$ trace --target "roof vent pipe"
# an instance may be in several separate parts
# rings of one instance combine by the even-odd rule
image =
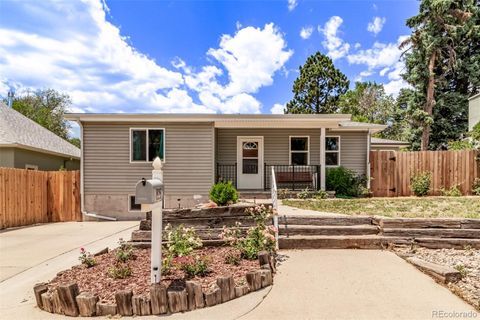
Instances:
[[[14,92],[11,90],[9,90],[7,94],[7,100],[9,109],[10,108],[12,108],[13,100],[14,96]]]

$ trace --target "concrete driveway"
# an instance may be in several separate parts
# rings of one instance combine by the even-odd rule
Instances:
[[[47,281],[53,278],[57,272],[78,264],[79,248],[83,247],[93,253],[106,247],[115,248],[119,238],[130,239],[131,233],[138,225],[138,221],[124,221],[120,222],[74,222],[47,224],[4,231],[0,232],[0,319],[51,319],[53,315],[38,310],[35,306],[35,300],[32,288],[35,283]]]

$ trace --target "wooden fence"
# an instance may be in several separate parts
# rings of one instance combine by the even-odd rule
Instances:
[[[475,179],[480,176],[480,172],[477,152],[472,150],[464,150],[460,151],[415,151],[411,152],[391,151],[370,151],[371,190],[374,196],[384,197],[401,196],[408,196],[412,195],[410,188],[410,181],[411,177],[420,172],[429,171],[432,173],[432,181],[430,195],[441,195],[441,188],[449,188],[456,186],[461,190],[462,194],[467,195],[471,194],[472,185]]]
[[[41,171],[7,168],[0,168],[0,229],[49,222],[80,221],[82,220],[80,209],[80,175],[79,171]]]

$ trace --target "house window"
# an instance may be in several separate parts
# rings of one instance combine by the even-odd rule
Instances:
[[[136,204],[135,201],[135,197],[134,195],[130,195],[129,198],[129,211],[140,211],[141,209],[141,204]]]
[[[250,141],[252,142],[243,142],[242,147],[242,174],[258,174],[258,142]]]
[[[327,136],[325,142],[325,162],[326,166],[339,166],[340,164],[340,137],[338,136]]]
[[[158,156],[162,160],[164,160],[165,137],[165,133],[164,129],[131,129],[131,162],[151,162]]]
[[[25,167],[25,169],[30,170],[38,170],[38,166],[36,165],[26,164]]]
[[[308,165],[309,161],[309,137],[307,136],[305,137],[290,137],[290,165]]]

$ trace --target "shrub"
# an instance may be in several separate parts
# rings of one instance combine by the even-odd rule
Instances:
[[[161,273],[167,275],[171,273],[173,266],[173,256],[169,253],[167,253],[165,257],[162,258],[162,264]]]
[[[319,199],[327,199],[328,197],[328,193],[324,190],[318,190],[314,195],[315,199],[321,200]]]
[[[119,247],[116,251],[116,257],[117,261],[122,262],[126,262],[131,259],[134,259],[134,253],[132,245],[128,243],[124,240],[121,237],[118,242],[119,246]]]
[[[169,223],[165,228],[167,235],[167,241],[168,241],[166,245],[168,253],[175,257],[182,256],[186,256],[190,254],[193,250],[202,246],[203,244],[201,240],[197,235],[193,228],[185,228],[182,224],[174,229]]]
[[[448,141],[448,150],[471,150],[475,148],[474,142],[466,140],[461,140],[459,141]]]
[[[431,181],[431,176],[432,176],[431,172],[427,171],[416,174],[410,178],[410,187],[413,193],[417,196],[423,196],[427,195],[430,189]]]
[[[213,185],[209,192],[210,200],[216,203],[217,205],[222,206],[235,203],[238,201],[238,193],[237,191],[230,181],[228,182],[219,182]]]
[[[225,263],[228,264],[237,266],[240,265],[241,260],[242,258],[241,253],[239,250],[235,249],[231,250],[225,255]]]
[[[341,167],[329,168],[326,171],[326,186],[327,190],[335,191],[335,195],[340,196],[355,197],[361,194],[362,188],[366,183],[364,176],[358,176],[354,171],[340,166]]]
[[[441,192],[443,196],[454,197],[458,197],[463,195],[456,184],[454,187],[453,185],[450,189],[442,188],[441,187]]]
[[[472,188],[472,193],[476,195],[480,195],[480,178],[476,178],[473,183]]]
[[[287,189],[278,189],[277,191],[277,195],[278,199],[284,199],[288,198],[288,197],[290,193],[291,192]]]
[[[198,256],[192,257],[180,257],[175,259],[175,264],[179,265],[180,269],[185,272],[188,277],[203,276],[207,275],[209,273],[208,266],[209,263],[207,257]]]
[[[308,199],[313,197],[313,195],[311,191],[307,188],[301,191],[297,194],[297,198],[302,199]]]
[[[79,259],[81,262],[83,264],[88,268],[92,267],[96,265],[96,261],[91,253],[86,251],[83,247],[81,248],[80,249],[80,254]]]
[[[222,239],[224,239],[231,245],[240,251],[242,257],[248,259],[256,259],[260,251],[274,252],[276,248],[276,241],[275,237],[276,229],[272,226],[267,226],[267,222],[272,216],[274,212],[271,206],[267,207],[261,205],[254,208],[250,208],[245,211],[253,217],[256,225],[250,228],[244,237],[240,228],[240,224],[236,224],[235,226],[230,228],[224,227],[224,230],[221,235]]]
[[[129,265],[124,263],[117,263],[116,265],[108,270],[108,273],[112,278],[117,279],[124,279],[132,275],[132,271]]]

